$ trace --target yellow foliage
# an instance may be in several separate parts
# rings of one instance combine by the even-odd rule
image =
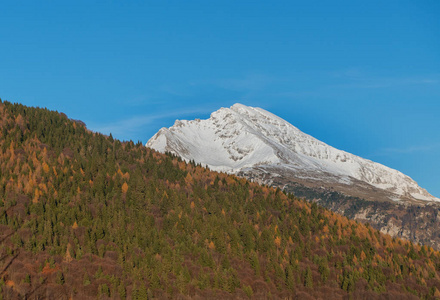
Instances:
[[[69,252],[70,248],[70,244],[69,244],[66,250],[66,255],[65,253],[64,260],[68,263],[69,263],[73,260],[70,254],[70,250]]]
[[[426,253],[429,253],[429,247],[426,245],[424,245],[423,248]]]
[[[215,250],[215,243],[214,245],[213,241],[210,242],[208,247],[210,248],[208,249]]]
[[[37,188],[35,191],[34,197],[32,201],[34,203],[38,203],[40,195],[40,192]]]
[[[234,185],[236,183],[233,177],[232,176],[228,176],[227,178],[226,176],[226,181],[227,185]]]
[[[42,167],[44,172],[47,173],[48,173],[50,169],[47,163],[45,162],[43,162]]]
[[[20,113],[15,119],[15,122],[21,127],[23,127],[25,123],[24,119]]]
[[[78,225],[76,221],[75,221],[73,225],[72,224],[72,229],[77,229],[78,227]]]
[[[65,158],[63,154],[61,153],[57,160],[60,165],[64,165],[64,158]]]
[[[46,160],[48,156],[47,148],[45,148],[47,147],[43,148],[43,150],[41,154],[41,156],[44,157],[42,158]]]
[[[360,257],[361,261],[364,261],[366,259],[366,255],[362,249],[361,255],[360,253]]]
[[[281,239],[278,235],[275,239],[275,245],[279,248],[281,245]]]
[[[128,185],[125,181],[122,186],[122,193],[125,194],[127,193],[128,189]]]
[[[30,193],[32,192],[33,188],[33,182],[31,178],[29,181],[27,181],[24,187],[25,192],[29,194]]]
[[[47,187],[45,183],[41,183],[38,185],[41,190],[44,190],[45,193],[49,192],[48,191]],[[40,192],[40,196],[42,193],[43,192]]]
[[[356,266],[358,264],[358,260],[355,254],[353,257],[353,262]]]
[[[193,200],[190,205],[191,209],[194,209],[195,208],[195,204]]]
[[[187,176],[185,177],[185,181],[187,185],[190,185],[192,183],[193,179],[190,173],[188,172]]]

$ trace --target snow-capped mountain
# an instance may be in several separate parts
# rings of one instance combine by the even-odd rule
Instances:
[[[212,114],[208,120],[178,121],[170,128],[162,128],[147,142],[146,146],[161,152],[171,152],[187,160],[192,160],[207,166],[213,170],[238,174],[268,183],[275,178],[283,177],[301,182],[329,187],[345,192],[350,188],[355,188],[363,191],[360,195],[371,193],[379,191],[388,198],[394,200],[411,200],[440,201],[418,185],[415,181],[401,172],[330,146],[304,133],[283,119],[271,113],[260,108],[249,107],[241,104],[236,104],[229,108],[222,108]]]

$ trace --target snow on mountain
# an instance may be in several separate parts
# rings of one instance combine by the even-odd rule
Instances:
[[[400,172],[380,164],[332,147],[304,133],[283,119],[271,113],[260,108],[249,107],[241,104],[236,104],[229,108],[222,108],[212,114],[208,120],[178,121],[170,128],[162,128],[147,142],[146,146],[161,152],[170,152],[180,156],[187,161],[192,160],[207,166],[213,170],[231,173],[236,173],[243,170],[273,168],[289,170],[289,173],[302,178],[310,177],[314,180],[332,180],[342,184],[349,185],[354,181],[360,181],[395,195],[394,200],[400,200],[401,196],[406,198],[430,201],[440,201],[418,185],[414,180]]]

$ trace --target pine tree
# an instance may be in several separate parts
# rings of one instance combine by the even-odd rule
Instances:
[[[59,271],[57,274],[56,279],[56,283],[62,285],[65,283],[65,280],[63,272]]]
[[[83,285],[86,286],[90,285],[91,282],[87,272],[84,273],[83,281]]]
[[[294,288],[295,280],[294,273],[293,269],[291,265],[288,265],[285,270],[285,277],[286,285],[289,290],[293,290]]]
[[[313,288],[313,277],[312,272],[310,268],[311,267],[307,267],[307,268],[304,275],[304,286],[308,288]]]

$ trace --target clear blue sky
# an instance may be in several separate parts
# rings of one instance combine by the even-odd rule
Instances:
[[[59,110],[72,118],[84,120],[90,129],[113,135],[118,138],[145,142],[162,127],[172,125],[175,119],[208,118],[211,111],[239,102],[247,105],[261,107],[281,116],[305,132],[333,146],[379,162],[406,173],[433,194],[440,198],[440,0],[360,1],[346,1],[46,1],[3,1],[0,5],[0,97],[4,100]]]

